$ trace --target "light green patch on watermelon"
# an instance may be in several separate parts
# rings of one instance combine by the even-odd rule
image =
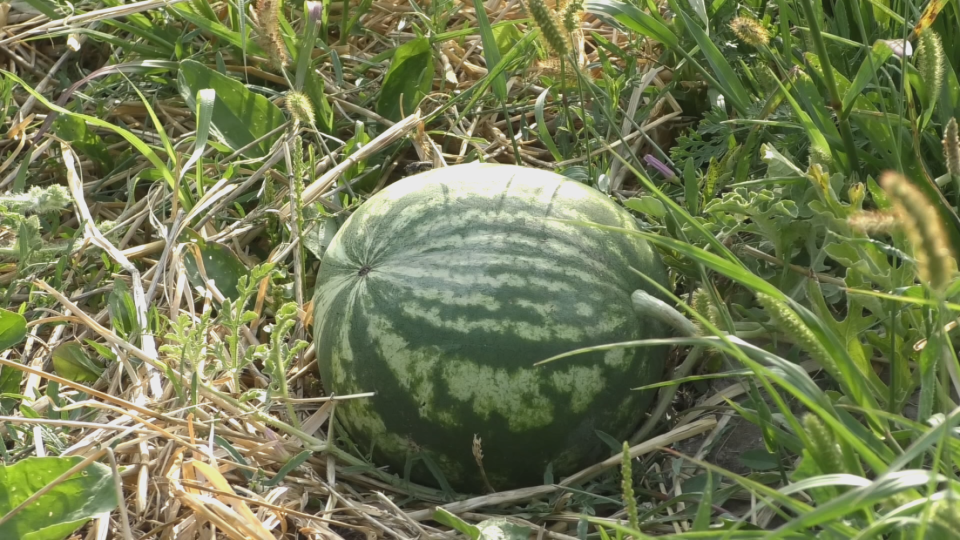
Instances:
[[[385,424],[381,417],[376,411],[370,398],[357,398],[341,404],[342,408],[349,409],[350,414],[343,414],[337,416],[349,432],[358,433],[372,434],[377,448],[382,451],[395,455],[413,454],[416,450],[415,441],[410,440],[387,429]],[[357,387],[352,393],[361,391]]]
[[[485,420],[495,413],[506,418],[510,431],[519,432],[549,425],[553,420],[553,406],[550,400],[541,393],[540,389],[543,382],[536,370],[519,370],[511,373],[506,370],[493,368],[460,359],[448,359],[442,367],[442,376],[452,397],[460,401],[472,403],[474,412]]]
[[[590,317],[594,316],[594,311],[592,307],[585,303],[577,303],[575,306],[575,310],[578,315],[585,317]]]
[[[616,368],[623,367],[628,359],[626,349],[612,349],[604,353],[603,360],[605,365]]]
[[[565,371],[553,372],[550,377],[551,383],[558,392],[570,395],[570,404],[574,413],[580,413],[586,410],[594,400],[603,390],[605,386],[605,379],[601,368],[597,365],[588,366],[573,366]]]

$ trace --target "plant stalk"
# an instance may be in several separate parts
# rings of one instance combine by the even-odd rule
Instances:
[[[845,171],[848,175],[854,170],[858,160],[851,128],[848,119],[842,116],[842,101],[822,34],[819,22],[816,18],[811,0],[800,0],[807,19],[817,54],[820,60],[825,84],[829,93],[830,105],[836,115],[843,142],[848,159],[845,164]]]

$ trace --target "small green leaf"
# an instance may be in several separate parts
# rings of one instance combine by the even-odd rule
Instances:
[[[502,56],[508,53],[510,49],[516,45],[522,37],[521,33],[517,28],[515,24],[508,24],[508,25],[493,27],[492,30],[499,54]]]
[[[598,15],[605,15],[615,20],[628,28],[653,39],[670,48],[676,48],[679,44],[679,40],[673,32],[657,18],[640,10],[629,3],[612,0],[588,0],[586,7],[587,12]]]
[[[16,345],[26,337],[26,321],[23,315],[0,308],[0,351],[3,351]]]
[[[755,449],[744,452],[739,458],[740,462],[751,469],[760,471],[777,469],[778,464],[777,456],[768,452],[763,449]]]
[[[871,50],[868,57],[864,59],[851,85],[844,95],[842,105],[842,116],[845,117],[849,115],[850,109],[857,98],[861,96],[868,83],[874,78],[877,72],[886,61],[892,56],[893,52],[889,44],[882,40],[877,40]]]
[[[67,115],[58,115],[53,124],[53,130],[58,136],[68,142],[82,154],[91,157],[103,171],[109,171],[113,169],[113,160],[101,138],[94,131],[89,129],[84,121],[78,117]]]
[[[196,99],[199,92],[204,89],[213,89],[216,93],[211,121],[211,130],[215,137],[235,151],[249,145],[285,123],[286,118],[282,110],[266,98],[247,89],[241,82],[221,74],[194,60],[186,60],[180,63],[178,82],[181,95],[189,108],[195,111],[197,107]],[[243,151],[242,155],[248,158],[264,158],[281,135],[277,133]]]
[[[434,67],[431,47],[429,38],[417,38],[400,46],[394,55],[385,77],[376,108],[380,115],[394,121],[400,121],[403,116],[413,113],[419,102],[432,85]]]
[[[234,300],[238,298],[237,284],[240,278],[248,274],[249,270],[230,249],[220,244],[197,242],[200,252],[205,273],[207,277],[225,297]],[[184,264],[188,279],[191,285],[199,289],[206,289],[192,250],[187,250],[184,259]]]
[[[125,281],[118,278],[114,280],[114,285],[107,299],[107,308],[111,319],[111,323],[121,336],[129,340],[134,340],[138,339],[142,329],[140,328],[133,296]]]
[[[105,369],[91,360],[78,342],[71,341],[62,343],[55,348],[52,354],[53,366],[57,375],[64,378],[78,383],[93,382],[97,381]]]
[[[650,215],[659,218],[663,218],[667,212],[665,207],[661,201],[654,197],[650,196],[643,196],[639,198],[631,198],[624,202],[625,206],[642,214]]]
[[[102,464],[94,462],[65,481],[58,484],[34,503],[24,508],[7,521],[0,525],[0,538],[27,540],[62,540],[73,533],[93,517],[114,510],[118,503],[111,469]],[[30,457],[11,465],[0,465],[0,515],[5,515],[39,490],[47,486],[62,474],[83,461],[83,456],[69,457]]]
[[[285,476],[298,467],[310,457],[314,454],[308,450],[304,450],[287,462],[277,473],[273,478],[263,481],[262,484],[267,487],[277,486],[285,477]]]
[[[503,518],[493,518],[481,522],[477,525],[480,540],[528,540],[531,532],[531,528],[510,522]]]
[[[479,528],[464,521],[457,516],[442,508],[438,507],[433,514],[433,519],[439,523],[451,527],[460,532],[469,536],[472,540],[476,540],[480,537],[481,533]]]
[[[324,91],[324,86],[320,77],[314,71],[308,71],[305,77],[304,91],[311,102],[314,112],[314,120],[318,129],[325,133],[332,133],[334,128],[334,112]]]

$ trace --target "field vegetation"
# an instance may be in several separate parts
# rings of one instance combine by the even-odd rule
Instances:
[[[957,355],[960,234],[960,2],[954,0],[269,0],[3,0],[0,7],[0,496],[0,539],[495,538],[951,539],[960,531],[960,369]],[[386,185],[419,171],[480,160],[551,170],[595,188],[633,213],[669,268],[671,284],[656,312],[676,330],[654,407],[627,442],[604,436],[611,458],[573,476],[510,492],[464,494],[409,482],[402,471],[385,471],[336,430],[336,401],[322,395],[312,338],[310,299],[323,252],[348,215]]]

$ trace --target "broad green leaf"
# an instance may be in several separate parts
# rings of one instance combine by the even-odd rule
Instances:
[[[438,507],[433,514],[433,519],[439,523],[451,527],[460,532],[466,535],[472,540],[476,540],[480,537],[481,531],[476,527],[464,521],[457,516],[442,508]]]
[[[544,113],[546,98],[549,93],[549,87],[540,94],[535,102],[534,112],[537,125],[537,130],[541,140],[550,152],[554,159],[559,162],[563,160],[562,155],[548,129]]]
[[[131,292],[125,281],[118,278],[114,280],[114,285],[107,299],[107,306],[113,328],[117,330],[120,336],[130,341],[138,340],[142,330],[139,324],[135,303]]]
[[[703,21],[706,32],[709,33],[709,20],[704,0],[689,0],[690,5],[699,18]]]
[[[334,129],[334,112],[324,91],[324,86],[320,77],[313,71],[308,71],[305,77],[304,91],[310,100],[314,111],[314,119],[317,129],[325,133],[332,133]]]
[[[377,103],[377,111],[381,116],[394,121],[399,121],[406,115],[413,113],[419,102],[432,85],[434,70],[432,51],[429,38],[417,38],[400,46],[394,55],[385,77]],[[491,72],[488,77],[494,76]]]
[[[204,2],[198,2],[194,3],[186,2],[182,2],[171,7],[178,15],[190,23],[207,32],[246,52],[245,54],[266,55],[264,50],[252,40],[244,40],[239,33],[227,27],[214,18],[213,20],[197,12],[196,5],[208,5]]]
[[[877,40],[874,44],[867,58],[862,62],[858,71],[851,85],[843,97],[842,110],[842,114],[845,118],[849,114],[849,110],[856,99],[860,96],[867,85],[875,76],[880,67],[889,59],[893,52],[889,45],[883,40]]]
[[[659,218],[663,218],[668,212],[661,201],[653,196],[646,195],[641,197],[628,199],[624,203],[625,206],[640,213],[650,215]]]
[[[24,3],[31,7],[37,12],[47,16],[52,20],[59,20],[61,17],[57,10],[58,7],[56,3],[50,0],[24,0]],[[19,10],[29,12],[32,10],[24,10],[22,6]]]
[[[739,457],[740,462],[747,467],[753,470],[763,471],[776,469],[778,466],[777,456],[768,452],[763,448],[744,451]]]
[[[655,17],[640,10],[628,3],[615,0],[588,0],[586,4],[586,11],[596,15],[603,15],[611,18],[630,29],[635,31],[642,35],[649,37],[663,44],[669,48],[675,48],[679,46],[679,39],[668,27]]]
[[[118,503],[111,468],[95,462],[58,484],[35,502],[24,508],[0,526],[0,538],[24,540],[63,540],[95,516],[113,511]],[[59,476],[83,461],[83,456],[69,457],[30,457],[11,465],[0,465],[0,515],[5,515],[42,488],[52,483]]]
[[[94,131],[89,129],[83,120],[74,116],[66,115],[58,115],[53,124],[53,131],[61,138],[68,142],[82,154],[91,157],[104,173],[113,169],[113,160],[108,151],[106,146],[100,137]]]
[[[303,241],[304,245],[318,260],[322,260],[324,253],[345,220],[346,219],[339,215],[336,216],[321,216],[317,217],[315,226],[304,235]]]
[[[241,153],[248,158],[263,158],[282,134],[276,133],[267,139],[251,145],[255,141],[284,124],[286,119],[282,110],[265,97],[249,90],[240,82],[192,60],[186,60],[180,63],[178,82],[181,95],[191,110],[197,110],[196,98],[200,90],[209,88],[215,90],[216,94],[211,121],[211,130],[216,137],[234,151],[252,145]]]
[[[515,24],[508,24],[510,25],[495,26],[491,28],[497,45],[497,48],[501,57],[509,52],[510,49],[515,46],[522,37],[521,33],[517,28]]]
[[[197,246],[200,252],[205,273],[224,297],[233,300],[238,298],[237,284],[241,276],[248,275],[249,270],[229,248],[220,244],[198,242]],[[188,279],[192,286],[202,290],[206,288],[193,253],[193,249],[186,249],[184,259],[184,264]]]
[[[57,375],[66,379],[79,383],[94,382],[98,380],[105,369],[89,358],[79,343],[74,341],[63,342],[55,348],[52,353],[53,366]]]
[[[491,28],[484,4],[481,0],[473,0],[477,21],[477,25],[480,31],[486,65],[491,66],[497,65],[500,61],[501,56],[498,44]],[[494,93],[502,102],[506,100],[507,96],[505,76],[501,73],[493,76],[493,89]]]
[[[749,94],[732,68],[725,57],[713,43],[705,32],[689,18],[684,11],[679,10],[680,15],[684,22],[684,26],[690,35],[695,39],[705,58],[717,77],[722,87],[717,89],[723,92],[726,97],[731,100],[738,110],[746,110],[750,102]],[[671,3],[676,10],[676,2],[671,2]]]
[[[13,347],[25,338],[26,334],[26,321],[23,316],[17,313],[0,308],[0,352]]]
[[[5,75],[19,84],[39,102],[49,109],[61,114],[73,116],[93,125],[113,131],[122,137],[142,154],[159,171],[170,187],[176,185],[175,178],[163,160],[162,161],[153,149],[134,134],[107,121],[94,117],[72,112],[51,102],[15,75],[7,71],[0,71]],[[181,193],[182,202],[189,207],[189,200]]]
[[[208,138],[211,124],[216,96],[216,91],[211,88],[206,88],[199,91],[197,95],[196,106],[197,125],[195,142],[193,151],[187,162],[181,167],[180,176],[181,180],[193,165],[198,162],[206,148]],[[200,185],[199,166],[198,168],[198,189]]]

